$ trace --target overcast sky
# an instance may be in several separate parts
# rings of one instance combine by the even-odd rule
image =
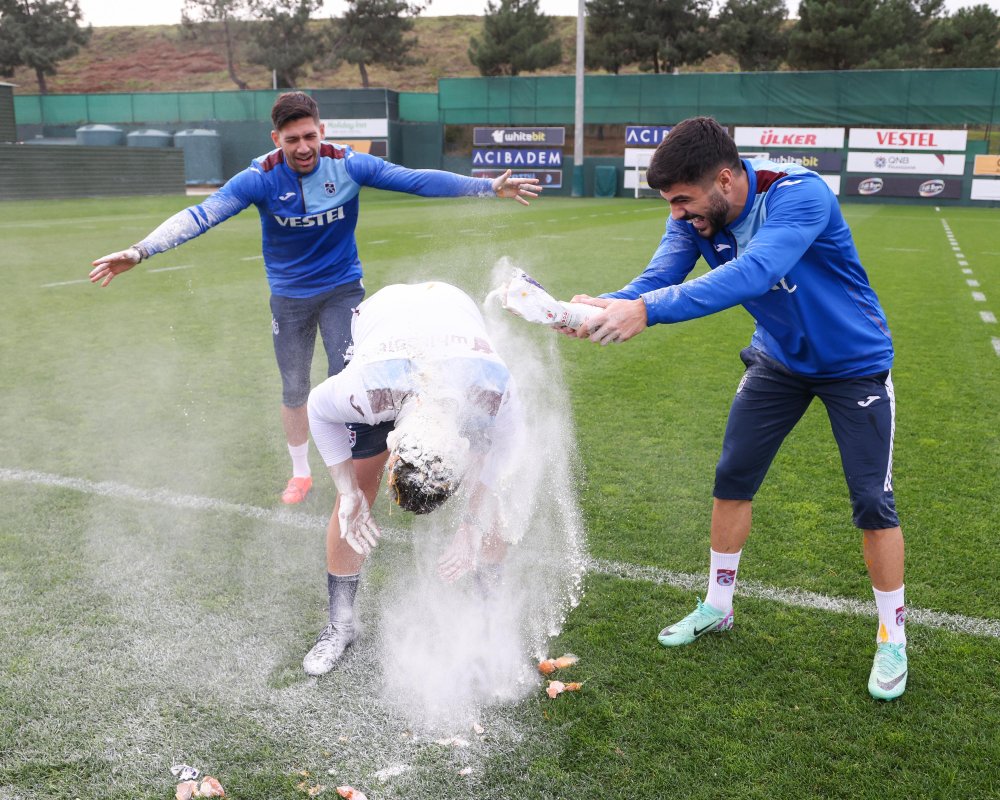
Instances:
[[[122,2],[118,0],[79,0],[85,21],[97,26],[124,25],[175,24],[180,22],[180,11],[184,0],[138,0],[134,2]],[[424,15],[481,14],[487,5],[487,0],[432,0]],[[544,14],[562,16],[575,16],[578,6],[578,0],[540,0],[540,8]],[[945,4],[949,11],[983,2],[1000,12],[1000,0],[946,0]],[[326,0],[320,16],[341,16],[347,4],[341,0]],[[798,6],[798,0],[789,0],[789,7],[795,10]]]

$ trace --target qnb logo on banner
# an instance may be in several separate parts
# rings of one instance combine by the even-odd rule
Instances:
[[[562,151],[557,149],[474,149],[472,161],[474,168],[489,167],[517,168],[550,167],[560,167],[562,163]]]
[[[963,175],[965,168],[965,154],[921,153],[892,153],[853,151],[848,153],[847,164],[847,172],[867,173],[880,172],[937,175]]]
[[[565,127],[544,127],[534,128],[520,127],[516,128],[490,127],[476,127],[473,131],[473,147],[522,146],[547,146],[562,147],[565,143]]]
[[[757,150],[783,148],[811,148],[838,149],[844,146],[845,128],[805,128],[741,127],[737,126],[734,131],[734,139],[738,147]]]
[[[888,129],[876,128],[852,128],[849,137],[849,148],[856,149],[966,151],[967,131],[961,130]]]

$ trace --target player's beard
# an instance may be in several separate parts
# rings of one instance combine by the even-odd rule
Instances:
[[[703,215],[710,225],[700,234],[706,238],[713,236],[725,227],[730,209],[727,200],[717,188],[713,187],[711,194],[708,197],[709,207],[707,213]]]

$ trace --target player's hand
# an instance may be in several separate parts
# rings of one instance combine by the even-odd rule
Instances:
[[[463,523],[438,561],[437,568],[438,574],[441,580],[448,583],[454,582],[476,568],[481,534],[478,526],[468,523]]]
[[[601,308],[606,308],[612,300],[605,298],[597,298],[584,294],[573,295],[573,297],[570,302],[591,305]],[[573,338],[578,338],[578,329],[561,326],[553,327],[558,332]]]
[[[380,532],[371,515],[369,505],[362,491],[358,489],[351,492],[340,494],[339,499],[338,519],[340,530],[340,535],[355,552],[364,556],[368,556],[377,544],[380,536]]]
[[[92,262],[93,268],[89,274],[90,281],[94,283],[101,281],[101,286],[106,287],[115,276],[132,268],[141,260],[141,255],[135,247],[131,247],[126,250],[106,255]]]
[[[508,169],[501,175],[494,179],[492,186],[498,197],[505,198],[513,198],[523,205],[530,205],[526,197],[536,198],[543,189],[540,185],[537,178],[511,178],[512,171]]]
[[[607,301],[604,312],[592,317],[577,329],[576,336],[580,338],[588,338],[593,342],[605,345],[615,342],[624,342],[646,329],[648,322],[646,306],[642,298],[632,300],[616,299]],[[578,302],[587,302],[582,299]]]

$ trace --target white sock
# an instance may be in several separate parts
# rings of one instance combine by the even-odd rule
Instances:
[[[883,592],[873,588],[878,612],[879,624],[876,642],[880,643],[887,642],[906,645],[904,592],[905,586],[901,586],[898,590]]]
[[[303,444],[296,446],[288,444],[288,450],[291,456],[293,471],[293,477],[311,477],[311,471],[308,458],[309,443],[308,439]]]
[[[710,573],[708,590],[705,602],[721,611],[728,611],[732,609],[737,570],[742,550],[731,554],[719,553],[710,548]]]

